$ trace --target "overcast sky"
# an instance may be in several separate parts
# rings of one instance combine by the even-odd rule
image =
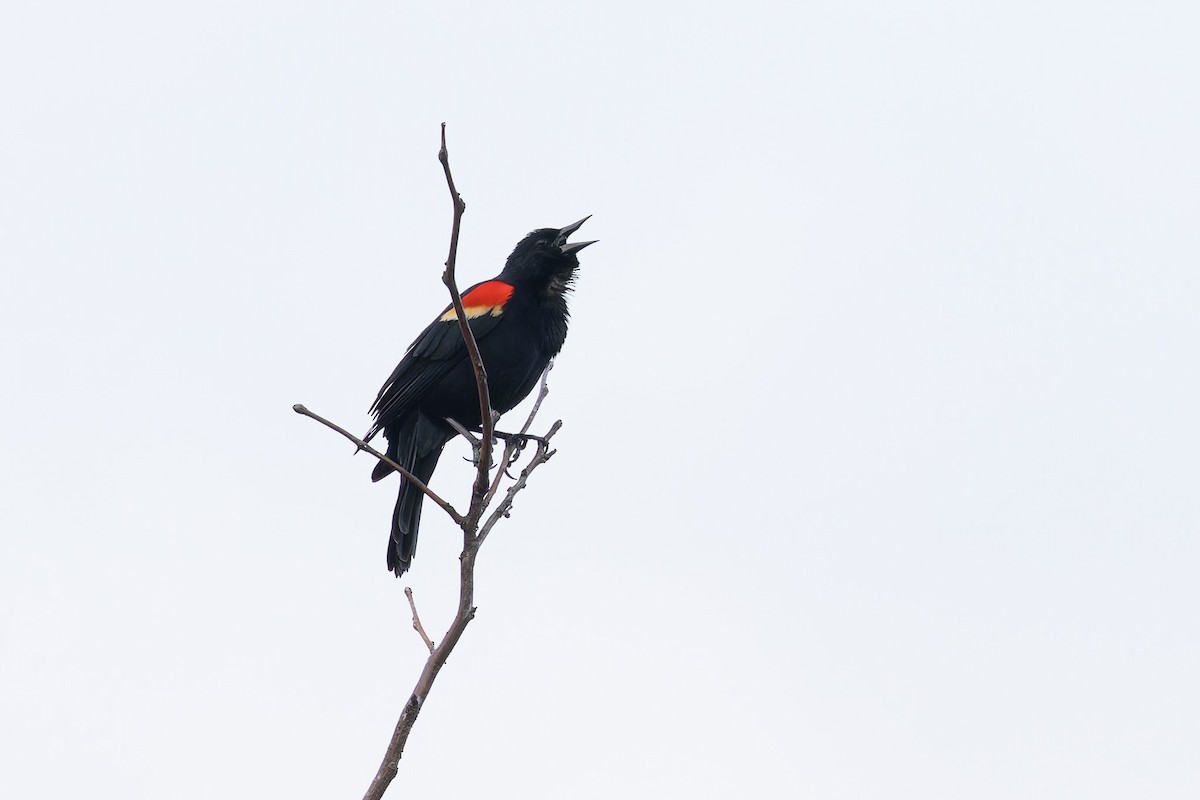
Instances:
[[[414,571],[397,582],[383,558],[396,484],[370,484],[371,460],[290,408],[297,401],[362,433],[371,400],[411,339],[448,302],[439,280],[451,214],[436,154],[439,122],[446,121],[456,179],[467,203],[458,268],[464,284],[493,276],[523,233],[590,215],[568,342],[552,375],[542,426],[563,418],[558,457],[541,469],[479,558],[476,618],[436,685],[405,751],[396,796],[536,798],[1189,798],[1200,796],[1200,322],[1198,13],[1192,3],[378,3],[13,3],[0,31],[0,797],[19,798],[361,797],[425,657],[401,591],[411,584],[431,634],[439,639],[456,600],[458,530],[428,506]],[[464,505],[471,474],[460,443],[444,457],[433,488]]]

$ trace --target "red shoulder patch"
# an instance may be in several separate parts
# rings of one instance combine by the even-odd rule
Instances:
[[[514,287],[502,281],[494,280],[483,283],[469,291],[462,299],[465,307],[488,306],[503,306],[514,292]]]
[[[494,280],[479,284],[462,297],[463,304],[468,320],[488,314],[497,316],[502,313],[504,305],[512,295],[515,287],[502,281]],[[450,308],[441,316],[440,321],[451,321],[457,319],[454,309]]]

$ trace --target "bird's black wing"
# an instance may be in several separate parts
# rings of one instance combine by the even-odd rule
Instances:
[[[369,440],[393,421],[403,418],[416,404],[448,371],[468,358],[466,348],[454,309],[450,306],[418,336],[382,387],[370,410],[376,419],[364,440]],[[473,334],[477,342],[483,339],[504,321],[504,305],[512,295],[513,287],[501,281],[493,280],[475,285],[462,295],[464,308]]]

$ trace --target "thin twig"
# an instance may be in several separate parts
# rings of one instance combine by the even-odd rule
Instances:
[[[533,458],[507,492],[504,499],[488,518],[481,528],[477,538],[481,545],[500,518],[507,516],[511,510],[516,494],[524,488],[531,474],[536,468],[550,459],[557,451],[549,449],[549,441],[557,432],[561,428],[562,422],[558,419],[543,438],[544,442],[539,444],[537,452]]]
[[[510,466],[515,454],[516,445],[515,442],[506,442],[502,456],[495,476],[483,501],[483,505],[485,508],[491,504],[507,471]]]
[[[529,414],[519,433],[523,435],[527,434],[540,408],[543,401],[549,393],[548,384],[548,377],[554,366],[554,362],[552,358],[542,373],[540,380],[539,391]]]
[[[472,432],[452,418],[446,417],[445,422],[470,443],[473,448],[478,448],[481,442]]]
[[[312,419],[339,433],[356,444],[359,449],[365,451],[394,469],[443,509],[460,526],[465,518],[407,469],[335,423],[311,411],[301,404],[295,404],[292,409],[297,413]]]
[[[437,676],[474,614],[474,607],[466,614],[457,614],[442,640],[428,657],[412,693],[400,715],[382,762],[365,795],[363,800],[380,800],[398,770],[398,764],[411,729]],[[460,577],[473,573],[476,551],[464,552],[461,564]]]
[[[420,620],[415,604],[413,593],[411,587],[405,587],[404,592],[409,603],[412,614],[412,624],[414,629],[421,636],[431,655],[435,649],[435,644],[428,636]]]
[[[548,376],[555,363],[551,359],[540,378],[539,390],[527,419],[518,434],[506,434],[497,431],[493,432],[496,437],[505,439],[505,447],[497,473],[483,501],[485,510],[491,504],[507,471],[524,446],[523,439],[532,439],[544,445],[548,444],[546,438],[528,435],[528,432],[548,392]]]
[[[443,169],[453,205],[453,218],[449,251],[442,280],[448,288],[477,383],[478,390],[483,443],[481,447],[476,479],[473,491],[471,508],[467,516],[469,523],[466,529],[474,529],[483,510],[475,508],[486,494],[488,486],[488,476],[491,462],[493,419],[486,371],[457,287],[455,274],[457,250],[462,216],[465,210],[465,204],[457,190],[451,172],[445,133],[445,123],[441,124],[441,141],[438,157]],[[465,530],[466,536],[472,536],[475,530]]]

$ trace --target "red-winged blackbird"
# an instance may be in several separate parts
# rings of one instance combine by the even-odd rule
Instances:
[[[566,337],[569,316],[566,299],[579,265],[576,253],[594,241],[566,242],[587,218],[560,229],[542,229],[531,232],[518,243],[498,277],[475,285],[462,294],[463,306],[486,368],[492,408],[498,413],[508,412],[529,394],[550,361],[560,350]],[[365,440],[382,431],[388,442],[387,455],[427,484],[445,445],[457,434],[445,420],[451,419],[469,430],[481,427],[477,385],[455,313],[451,305],[416,338],[381,389],[370,411],[376,418]],[[399,577],[409,568],[414,555],[424,494],[402,478],[388,545],[387,565]],[[376,482],[395,470],[380,461],[371,475]]]

